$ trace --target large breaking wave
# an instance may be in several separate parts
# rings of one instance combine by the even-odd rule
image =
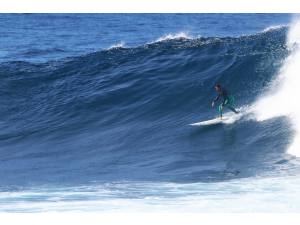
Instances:
[[[237,107],[250,112],[250,106],[257,102],[266,91],[284,65],[291,51],[286,43],[287,27],[280,27],[257,34],[235,38],[229,37],[218,38],[214,37],[190,39],[180,36],[162,38],[156,42],[133,48],[124,48],[120,45],[107,50],[58,61],[36,64],[17,61],[7,62],[0,64],[1,125],[0,134],[1,186],[40,184],[73,184],[93,182],[132,180],[190,182],[209,182],[260,175],[270,176],[291,171],[286,159],[286,150],[293,140],[293,130],[289,120],[284,117],[261,121],[247,114],[234,124],[195,129],[187,125],[192,122],[215,117],[218,113],[209,106],[214,95],[213,86],[216,82],[223,84],[235,95]],[[271,109],[269,105],[263,104],[255,107],[256,113],[260,110]],[[289,107],[281,107],[285,99],[279,99],[279,108],[291,111]]]

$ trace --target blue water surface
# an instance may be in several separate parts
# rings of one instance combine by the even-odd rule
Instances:
[[[0,199],[0,211],[39,211],[92,210],[96,208],[109,211],[118,209],[116,202],[122,201],[121,210],[130,205],[136,210],[146,205],[161,207],[168,204],[173,210],[193,205],[204,211],[222,211],[222,202],[229,207],[228,211],[239,211],[240,198],[248,201],[247,197],[257,183],[257,198],[251,197],[251,209],[256,208],[261,211],[276,210],[289,205],[285,200],[271,205],[263,205],[265,194],[275,193],[270,198],[276,200],[279,193],[290,199],[290,187],[283,184],[282,180],[299,174],[298,160],[287,154],[286,150],[293,138],[294,131],[288,118],[280,117],[264,121],[256,121],[250,113],[251,107],[260,97],[276,77],[290,51],[285,44],[290,22],[294,16],[290,14],[0,14]],[[226,115],[235,118],[233,122],[204,127],[191,127],[190,123],[215,118],[218,114],[217,110],[211,107],[211,100],[216,97],[213,87],[215,83],[222,83],[235,97],[235,107],[242,112],[237,119],[226,110]],[[300,205],[294,199],[290,208],[299,212]],[[294,182],[291,188],[298,187]],[[234,204],[229,208],[231,199]]]
[[[293,16],[289,14],[0,14],[0,61],[18,60],[35,61],[44,61],[80,55],[105,49],[117,44],[122,43],[126,46],[131,47],[142,45],[146,43],[154,41],[161,37],[171,34],[177,34],[183,32],[192,37],[196,37],[201,36],[205,37],[228,36],[233,37],[252,34],[259,32],[271,26],[288,24]]]

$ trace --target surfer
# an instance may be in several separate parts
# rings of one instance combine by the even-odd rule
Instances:
[[[216,101],[217,102],[221,97],[222,99],[222,101],[218,108],[218,109],[220,113],[220,118],[222,119],[223,108],[226,107],[235,113],[240,113],[233,107],[234,101],[234,97],[231,95],[229,93],[225,88],[221,87],[221,85],[220,84],[216,84],[214,87],[216,91],[218,94],[218,96],[214,99],[212,103],[212,107],[214,107]]]

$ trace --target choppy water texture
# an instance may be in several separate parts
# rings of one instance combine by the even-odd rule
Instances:
[[[284,101],[291,101],[290,91],[298,88],[287,85],[298,81],[291,74],[297,70],[298,36],[294,28],[298,23],[291,22],[295,15],[278,14],[57,14],[0,14],[0,21],[0,127],[0,210],[21,212],[52,211],[98,211],[180,211],[243,212],[288,211],[299,212],[299,177],[298,144],[297,108],[286,105]],[[211,101],[215,96],[213,88],[214,83],[220,83],[227,87],[236,98],[236,106],[241,112],[241,116],[231,123],[202,127],[192,127],[187,124],[216,117],[218,112],[210,107]],[[276,111],[277,106],[288,110]]]

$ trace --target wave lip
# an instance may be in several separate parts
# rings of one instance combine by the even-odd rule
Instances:
[[[120,48],[124,48],[125,46],[125,42],[123,41],[120,42],[112,45],[106,50],[116,49]]]
[[[157,39],[156,40],[156,41],[150,43],[152,43],[166,41],[170,40],[179,39],[192,39],[194,38],[190,36],[186,33],[184,32],[180,32],[178,33],[172,34],[168,34],[161,37]]]
[[[262,32],[269,32],[274,30],[283,29],[281,28],[286,28],[289,26],[286,24],[282,24],[280,25],[276,25],[270,26],[264,29]]]

